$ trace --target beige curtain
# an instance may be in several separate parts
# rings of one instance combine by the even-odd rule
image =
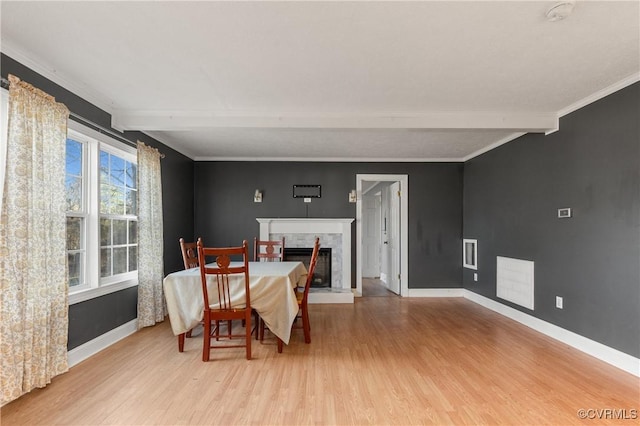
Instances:
[[[68,297],[66,254],[65,153],[68,111],[65,106],[56,102],[52,97],[13,76],[9,76],[9,114],[6,167],[2,208],[0,215],[0,352],[1,358],[0,381],[3,403],[13,400],[35,388],[46,386],[54,376],[67,371]]]
[[[165,312],[162,283],[164,275],[163,262],[163,243],[162,186],[161,179],[160,154],[157,150],[138,141],[137,147],[138,161],[138,329],[153,325],[164,320]]]

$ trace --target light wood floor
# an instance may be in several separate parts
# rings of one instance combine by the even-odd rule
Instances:
[[[295,331],[290,345],[277,355],[274,339],[254,346],[254,360],[246,361],[243,348],[212,351],[212,362],[202,363],[200,338],[187,339],[185,353],[179,353],[168,322],[137,332],[56,378],[47,388],[36,390],[2,408],[2,425],[29,424],[96,424],[127,425],[158,424],[167,425],[190,424],[342,425],[433,424],[505,424],[530,425],[553,424],[605,424],[607,419],[579,420],[578,410],[625,409],[628,417],[639,408],[639,379],[464,299],[419,299],[370,297],[357,299],[354,305],[311,305],[312,344],[304,345],[301,330]],[[637,424],[637,420],[622,420],[618,424]]]

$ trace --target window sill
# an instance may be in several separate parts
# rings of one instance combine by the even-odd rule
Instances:
[[[68,299],[68,304],[71,305],[83,302],[95,298],[136,286],[139,284],[137,278],[114,283],[95,288],[90,288],[82,290],[69,294]]]

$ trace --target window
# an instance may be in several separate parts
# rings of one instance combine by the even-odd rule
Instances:
[[[100,157],[100,277],[110,277],[137,270],[137,232],[136,203],[137,199],[136,180],[136,164],[126,160],[114,154],[101,150]]]
[[[132,286],[137,284],[137,169],[135,149],[70,120],[66,148],[67,247],[69,287],[70,291],[69,304],[75,303]]]

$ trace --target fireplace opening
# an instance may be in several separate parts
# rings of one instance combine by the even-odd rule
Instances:
[[[331,248],[323,248],[321,247],[319,251],[313,280],[310,287],[317,288],[331,288]],[[284,252],[284,261],[299,261],[303,263],[308,271],[313,248],[295,248],[285,247]]]

